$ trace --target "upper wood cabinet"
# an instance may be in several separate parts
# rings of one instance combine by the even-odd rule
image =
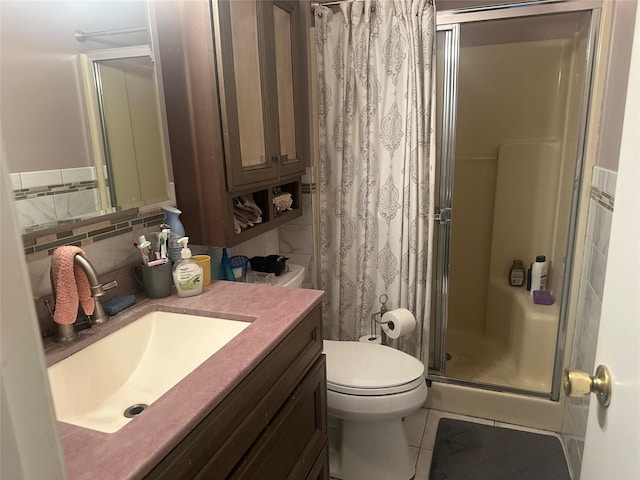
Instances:
[[[173,172],[178,206],[183,211],[181,219],[192,244],[217,246],[234,246],[301,215],[301,176],[308,161],[311,147],[307,53],[309,46],[310,11],[307,4],[292,0],[191,0],[154,2],[158,49],[155,56],[162,72]],[[251,195],[262,211],[262,222],[235,234],[233,207],[234,198]],[[273,199],[277,192],[291,193],[293,202],[292,210],[281,212],[274,210]]]
[[[305,131],[303,119],[307,117],[305,100],[306,84],[306,63],[304,30],[298,1],[219,0],[212,3],[214,23],[217,69],[220,94],[228,189],[232,191],[244,190],[252,185],[275,181],[284,177],[301,174],[304,170]]]

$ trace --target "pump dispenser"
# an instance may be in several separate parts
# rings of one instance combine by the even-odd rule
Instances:
[[[202,293],[202,289],[203,269],[192,257],[191,251],[188,247],[188,237],[183,237],[178,240],[178,244],[182,245],[181,254],[181,259],[173,266],[173,277],[177,292],[179,297],[187,297],[197,295]]]

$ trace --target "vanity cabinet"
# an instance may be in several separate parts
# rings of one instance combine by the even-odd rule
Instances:
[[[306,25],[308,21],[298,0],[211,0],[193,0],[186,2],[157,2],[155,8],[158,50],[156,55],[162,74],[177,202],[183,212],[181,218],[192,243],[217,246],[234,246],[301,215],[301,177],[310,154],[310,130],[307,63],[308,38]],[[262,222],[234,234],[233,201],[241,197],[250,197],[262,211]],[[279,192],[290,193],[293,203],[291,209],[283,212],[274,210],[273,199]]]
[[[181,442],[153,470],[146,479],[264,479],[277,480],[328,479],[328,463],[325,360],[322,354],[321,318],[320,307],[317,307]]]

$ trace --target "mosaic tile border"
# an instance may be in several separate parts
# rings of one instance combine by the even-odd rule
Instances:
[[[608,211],[613,212],[615,200],[615,193],[617,178],[617,172],[602,168],[596,165],[593,169],[590,194],[590,198],[592,199]]]
[[[613,212],[615,200],[613,196],[596,187],[592,186],[590,194],[590,198],[594,200],[601,206],[611,212]]]
[[[45,196],[58,195],[86,190],[98,189],[98,184],[97,180],[90,180],[86,181],[72,182],[24,188],[22,188],[13,190],[13,194],[16,201],[35,198]]]
[[[315,193],[316,189],[316,183],[302,183],[301,186],[301,190],[302,194],[308,194]]]
[[[159,225],[164,221],[164,213],[159,209],[141,212],[136,209],[132,209],[112,214],[90,221],[76,222],[61,226],[52,231],[42,232],[34,232],[23,235],[24,252],[27,262],[51,255],[56,248],[63,245],[72,245],[82,247],[106,239],[131,232],[136,228],[142,229]]]

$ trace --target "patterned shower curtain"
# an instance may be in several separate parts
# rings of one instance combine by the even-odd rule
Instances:
[[[398,348],[426,362],[429,330],[433,204],[433,161],[435,154],[432,123],[433,83],[432,63],[435,33],[435,14],[432,2],[427,0],[358,0],[342,3],[338,12],[326,7],[316,7],[315,16],[318,62],[318,106],[320,147],[319,176],[321,218],[320,243],[321,288],[326,292],[323,308],[324,336],[329,339],[354,340],[370,333],[371,315],[380,309],[379,296],[387,294],[389,309],[404,307],[413,312],[419,325],[410,336],[400,338]]]

